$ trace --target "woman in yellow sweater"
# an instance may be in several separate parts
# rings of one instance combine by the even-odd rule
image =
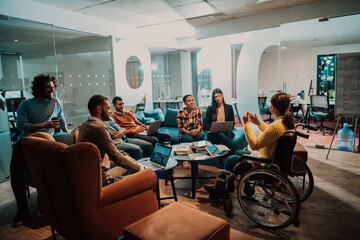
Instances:
[[[288,95],[284,93],[279,93],[274,95],[273,95],[270,101],[270,111],[276,118],[272,124],[268,125],[258,119],[256,115],[246,112],[243,117],[244,131],[249,145],[252,150],[260,150],[260,152],[253,152],[245,150],[239,150],[235,153],[236,155],[229,156],[226,160],[224,165],[224,169],[233,172],[234,167],[238,162],[238,161],[243,154],[248,154],[261,156],[261,157],[273,159],[277,145],[277,141],[286,130],[293,129],[295,128],[292,114],[289,112],[290,104],[290,99]],[[205,185],[205,190],[209,192],[214,197],[221,197],[224,193],[224,182],[219,181],[214,185]],[[253,167],[249,163],[245,163],[241,165],[241,170],[236,174],[242,174]],[[258,126],[262,133],[258,136],[255,135],[249,123],[251,122]],[[229,179],[228,189],[230,192],[234,190],[234,186],[233,179]],[[218,177],[225,180],[225,174],[222,174]]]

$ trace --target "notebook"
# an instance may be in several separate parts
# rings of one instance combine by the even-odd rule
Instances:
[[[216,154],[221,153],[221,151],[216,145],[212,145],[210,146],[209,146],[205,148],[208,153],[212,156]]]
[[[158,144],[156,144],[153,152],[150,158],[146,158],[138,160],[139,163],[144,166],[153,169],[154,171],[165,168],[169,159],[172,149],[173,148],[165,146]]]
[[[233,131],[232,130],[234,125],[234,121],[226,121],[224,122],[212,122],[211,128],[210,129],[210,133],[225,132],[225,133]]]

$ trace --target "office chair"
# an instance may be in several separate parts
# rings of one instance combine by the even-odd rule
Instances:
[[[270,101],[271,97],[277,93],[277,91],[270,91],[270,93],[269,91],[265,102],[265,106],[261,108],[260,109],[260,114],[265,114],[269,115],[269,118],[267,119],[265,119],[262,121],[271,123],[275,120],[271,119],[271,115],[272,115],[269,108],[270,106]]]
[[[291,112],[294,116],[294,113],[296,113],[296,116],[293,117],[299,118],[298,115],[300,110],[301,110],[303,117],[304,115],[303,105],[302,104],[298,104],[294,105],[292,103],[291,108]],[[297,96],[300,96],[298,97],[297,98],[297,100],[300,100],[299,98],[300,97],[302,101],[303,99],[304,101],[304,95],[300,93],[298,93]]]
[[[322,131],[324,136],[325,134],[323,123],[323,120],[328,116],[329,112],[329,100],[327,96],[319,95],[311,95],[310,98],[310,108],[309,115],[310,113],[309,120],[310,123],[311,117],[315,118],[315,122],[318,121],[320,121],[320,126],[312,126],[316,128],[320,128]]]

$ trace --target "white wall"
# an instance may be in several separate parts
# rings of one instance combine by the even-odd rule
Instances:
[[[316,93],[317,71],[317,55],[344,53],[360,52],[360,44],[352,44],[350,45],[344,45],[303,49],[295,51],[291,51],[281,50],[281,64],[280,68],[281,72],[281,81],[280,90],[282,90],[282,82],[287,82],[287,94],[295,95],[304,89],[306,99],[309,89],[310,81],[313,80],[314,94]],[[260,64],[258,88],[259,90],[264,90],[264,94],[271,90],[277,90],[277,86],[276,84],[277,80],[275,75],[270,74],[274,71],[277,71],[277,62],[275,60],[278,54],[273,52],[263,54],[261,60]]]

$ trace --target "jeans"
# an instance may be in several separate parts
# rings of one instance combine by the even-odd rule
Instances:
[[[27,165],[22,146],[22,139],[15,144],[15,146],[12,155],[10,167],[11,181],[11,185],[15,198],[17,206],[18,214],[21,215],[28,213],[28,207],[26,193],[26,184],[24,176],[24,172]]]
[[[153,151],[153,147],[151,143],[140,139],[132,138],[128,138],[128,140],[127,142],[121,141],[121,143],[117,144],[116,145],[117,149],[126,151],[127,152],[136,160],[138,160],[145,157],[149,157],[152,153]],[[144,151],[146,156],[143,156],[142,151],[143,149]]]
[[[171,136],[165,133],[155,132],[157,133],[152,134],[151,136],[139,134],[134,134],[128,135],[129,139],[132,138],[140,139],[151,143],[153,146],[154,147],[156,143],[170,142],[171,140]]]
[[[235,154],[236,150],[237,150],[232,140],[234,136],[233,135],[231,132],[227,133],[221,132],[217,132],[219,133],[208,133],[208,135],[207,137],[211,143],[216,144],[222,144],[226,146],[230,149],[230,154]]]
[[[204,135],[203,132],[199,132],[196,136],[193,136],[189,134],[182,134],[181,142],[193,142],[200,141],[204,139]]]

